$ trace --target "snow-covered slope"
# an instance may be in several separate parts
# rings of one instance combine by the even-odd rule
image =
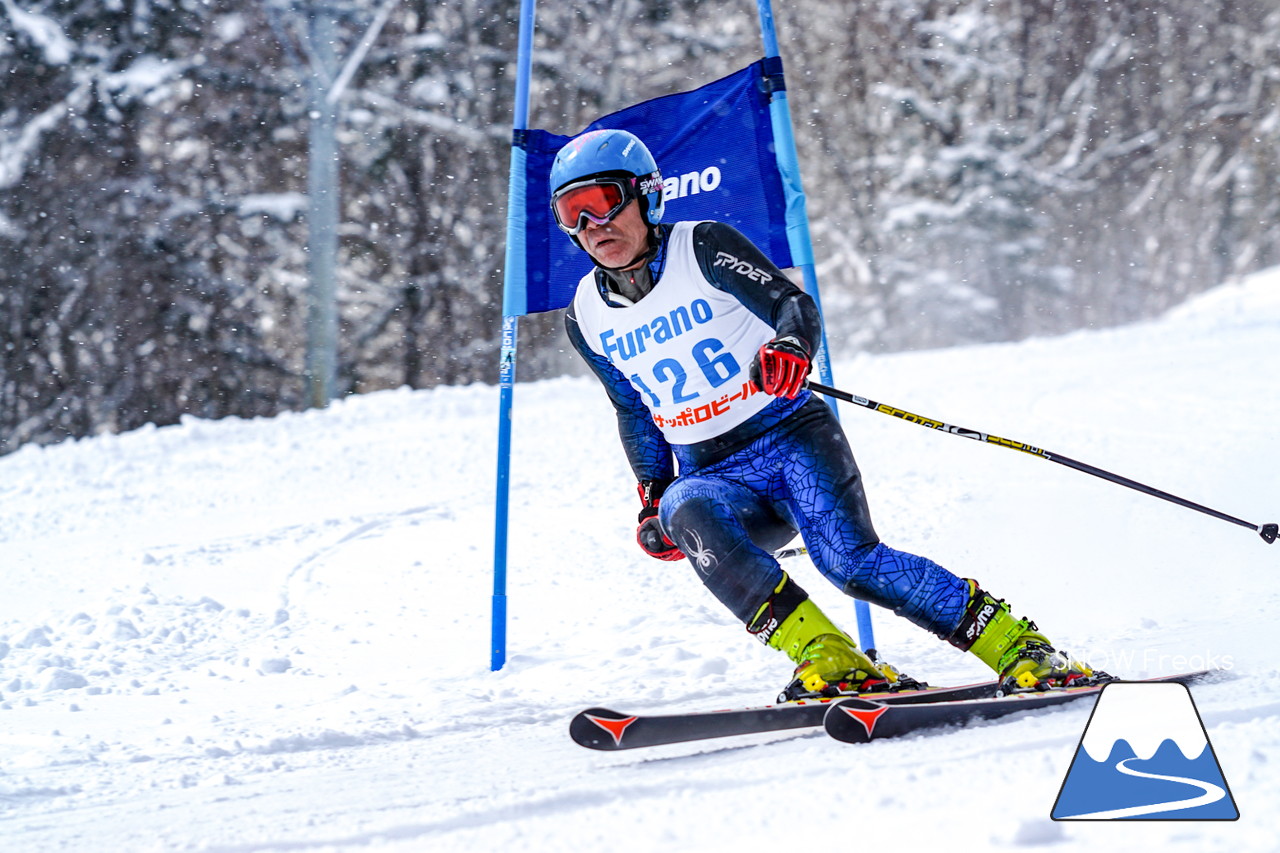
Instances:
[[[0,460],[0,846],[7,851],[264,850],[712,850],[904,844],[907,849],[968,850],[1051,843],[1058,849],[1272,850],[1280,833],[1280,669],[1277,664],[1280,552],[1252,532],[1026,455],[963,440],[854,408],[841,411],[865,474],[880,536],[982,581],[1062,645],[1117,674],[1134,677],[1204,666],[1230,667],[1239,679],[1195,688],[1196,701],[1242,816],[1238,823],[1052,824],[1048,816],[1089,714],[1081,707],[940,736],[848,747],[809,732],[604,755],[577,748],[565,734],[571,714],[590,704],[654,711],[767,703],[790,674],[788,662],[752,641],[682,564],[653,562],[634,546],[635,493],[603,394],[591,379],[562,379],[517,388],[510,570],[510,663],[501,673],[488,672],[497,389],[479,386],[370,394],[318,411],[256,421],[198,421],[16,453]],[[1151,324],[1024,343],[888,356],[836,359],[837,385],[908,410],[1047,448],[1257,523],[1279,520],[1280,272],[1214,290]],[[877,613],[877,646],[907,671],[938,683],[982,678],[982,666],[888,614]],[[852,606],[800,559],[788,567],[828,610],[852,625]]]

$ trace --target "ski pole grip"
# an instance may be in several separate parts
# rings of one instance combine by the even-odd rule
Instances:
[[[1270,523],[1262,526],[1260,530],[1260,534],[1264,541],[1269,544],[1274,543],[1280,534],[1280,524]]]

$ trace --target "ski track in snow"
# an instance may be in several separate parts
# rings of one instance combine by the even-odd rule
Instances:
[[[0,460],[0,842],[5,851],[693,850],[768,849],[809,837],[873,845],[953,838],[966,850],[1048,846],[1056,850],[1270,851],[1280,833],[1280,670],[1274,663],[1280,551],[1244,530],[1032,457],[962,440],[847,406],[841,412],[865,475],[878,531],[889,543],[930,556],[1008,599],[1062,645],[1114,673],[1136,678],[1207,666],[1227,666],[1240,678],[1192,690],[1242,817],[1238,822],[1055,824],[1048,817],[1090,711],[1075,707],[945,734],[845,747],[813,732],[787,732],[622,753],[591,753],[568,740],[569,717],[590,704],[643,713],[767,704],[789,675],[789,664],[753,641],[705,591],[688,565],[650,561],[634,545],[635,494],[606,398],[593,379],[569,377],[516,388],[510,540],[510,659],[504,672],[488,672],[497,389],[490,385],[379,393],[276,419],[201,421],[20,451]],[[1280,270],[1211,291],[1153,323],[1012,344],[836,360],[836,386],[908,410],[1044,447],[1257,523],[1280,520],[1280,454],[1274,442],[1280,399],[1270,388],[1280,360]],[[877,645],[906,671],[939,684],[983,679],[982,666],[888,614],[876,612]],[[787,567],[837,621],[853,628],[852,607],[801,557]]]

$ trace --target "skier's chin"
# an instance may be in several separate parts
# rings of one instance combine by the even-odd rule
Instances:
[[[611,238],[597,243],[590,253],[597,264],[604,268],[614,270],[622,269],[634,262],[634,258],[629,257],[620,241]]]

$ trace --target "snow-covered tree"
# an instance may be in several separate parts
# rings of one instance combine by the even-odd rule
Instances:
[[[305,405],[307,298],[313,280],[309,135],[316,121],[317,15],[332,23],[333,60],[340,65],[380,13],[386,22],[341,87],[334,122],[337,192],[334,297],[337,314],[336,393],[496,378],[518,3],[491,0],[0,0],[0,422],[0,450],[182,417],[268,414]],[[1023,337],[1150,316],[1199,288],[1280,260],[1280,16],[1273,0],[844,0],[774,3],[831,340],[837,353]],[[604,113],[722,77],[761,55],[754,4],[735,0],[587,0],[538,4],[531,125],[570,134]],[[550,313],[521,323],[522,379],[581,369],[565,347],[559,317]]]

